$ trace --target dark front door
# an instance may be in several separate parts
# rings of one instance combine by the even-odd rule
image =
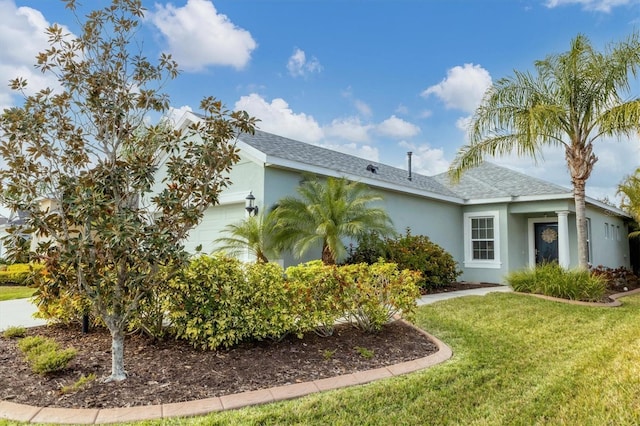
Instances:
[[[534,223],[535,233],[535,242],[536,264],[558,261],[558,227],[557,223]]]

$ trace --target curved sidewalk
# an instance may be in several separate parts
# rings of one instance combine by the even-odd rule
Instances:
[[[423,358],[385,367],[302,383],[288,385],[213,398],[176,403],[147,406],[103,409],[77,409],[42,407],[37,407],[0,400],[0,419],[39,423],[84,424],[100,424],[203,415],[212,412],[238,408],[296,398],[314,393],[372,382],[381,379],[405,374],[424,369],[448,360],[452,355],[452,351],[447,345],[423,330],[415,328],[431,339],[438,347],[438,352]],[[32,319],[35,308],[28,298],[14,301],[0,302],[0,331],[11,326],[35,326],[44,324],[44,321]],[[418,305],[430,304],[442,300],[468,295],[482,295],[497,291],[511,291],[507,286],[501,286],[422,296],[418,301]]]

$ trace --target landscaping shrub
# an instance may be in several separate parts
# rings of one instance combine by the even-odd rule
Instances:
[[[420,293],[416,282],[420,279],[420,272],[406,270],[400,270],[396,264],[379,261],[371,266],[364,263],[344,266],[340,267],[340,273],[346,283],[349,294],[347,299],[348,305],[345,314],[358,328],[368,332],[378,331],[397,314],[401,313],[406,318],[410,318],[414,313],[416,306],[416,300]]]
[[[34,300],[38,310],[34,316],[49,321],[65,324],[81,323],[83,315],[90,312],[90,301],[78,293],[72,292],[70,286],[57,281],[49,273],[34,276],[33,284],[36,288]]]
[[[615,268],[610,268],[600,265],[594,268],[591,268],[591,274],[603,278],[608,289],[621,292],[640,287],[640,279],[638,276],[628,269],[623,267]]]
[[[352,243],[348,249],[348,257],[344,263],[349,264],[365,263],[370,264],[377,262],[380,258],[384,259],[388,259],[387,246],[387,240],[380,237],[378,233],[374,232],[369,232],[362,235],[358,238],[358,243],[355,248]]]
[[[25,355],[33,371],[39,374],[47,374],[62,370],[67,367],[68,363],[76,356],[77,352],[74,348],[69,348],[61,350],[59,346],[54,340],[45,338],[41,336],[30,336],[22,339],[18,342],[18,347]]]
[[[461,272],[454,258],[440,246],[432,242],[427,236],[419,235],[413,236],[408,228],[406,234],[395,238],[381,239],[376,233],[369,233],[362,236],[358,241],[358,246],[349,250],[350,254],[344,264],[353,264],[362,263],[373,264],[381,259],[397,264],[399,269],[407,269],[418,271],[422,274],[418,285],[423,290],[445,286],[456,281]]]
[[[3,331],[3,337],[6,338],[21,338],[25,336],[26,332],[26,328],[21,326],[13,326],[9,327]]]
[[[334,323],[341,317],[353,319],[357,326],[368,331],[378,330],[398,312],[408,317],[413,313],[419,293],[416,283],[419,273],[406,270],[400,271],[396,265],[379,262],[372,265],[360,264],[339,267],[316,261],[288,268],[285,275],[279,265],[272,263],[244,264],[237,260],[218,255],[197,257],[174,278],[170,280],[166,307],[173,334],[203,349],[215,349],[221,346],[228,347],[247,340],[268,338],[277,340],[290,333],[301,336],[310,330],[324,336],[332,334]]]
[[[186,266],[169,283],[171,294],[168,307],[168,316],[176,337],[181,338],[202,349],[214,349],[220,346],[229,347],[249,337],[251,333],[243,314],[243,307],[250,303],[251,290],[247,285],[243,267],[239,260],[220,255],[208,256],[203,255],[195,258]]]
[[[0,265],[0,285],[31,285],[32,281],[32,275],[41,274],[43,266],[36,263],[14,263],[16,264],[4,265]]]
[[[346,301],[345,282],[341,278],[336,265],[325,265],[322,261],[318,260],[286,268],[287,285],[294,289],[299,298],[298,302],[302,307],[299,319],[299,327],[303,330],[313,330],[319,335],[324,337],[329,336],[333,333],[335,322],[344,315],[347,305]]]
[[[250,338],[279,340],[290,333],[294,333],[301,337],[306,330],[304,321],[299,321],[300,316],[306,314],[305,310],[301,303],[304,288],[297,283],[285,283],[284,271],[278,264],[272,263],[245,264],[246,272],[246,285],[249,292],[249,296],[247,304],[241,307],[245,325]]]
[[[514,291],[539,294],[572,300],[591,301],[601,301],[605,293],[605,281],[602,277],[592,274],[586,270],[566,270],[554,262],[540,265],[533,269],[527,269],[513,272],[507,275],[506,280]]]

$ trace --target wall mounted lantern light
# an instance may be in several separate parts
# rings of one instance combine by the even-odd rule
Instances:
[[[250,192],[248,196],[245,198],[246,202],[246,206],[245,208],[249,215],[250,216],[255,216],[258,212],[258,207],[254,205],[255,201],[255,196],[253,196],[251,192]]]

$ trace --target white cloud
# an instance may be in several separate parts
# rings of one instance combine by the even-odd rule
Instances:
[[[420,133],[420,128],[417,126],[393,115],[391,117],[385,120],[376,126],[377,132],[385,136],[397,138],[410,138]]]
[[[367,117],[367,118],[372,116],[372,110],[370,106],[368,104],[361,100],[355,99],[354,104],[357,110],[362,116]]]
[[[294,113],[286,101],[280,98],[275,98],[270,103],[257,94],[254,93],[247,96],[243,96],[235,103],[235,110],[245,110],[251,115],[261,120],[258,124],[258,128],[265,131],[298,140],[311,143],[317,143],[324,137],[324,132],[313,117],[304,113]]]
[[[432,176],[447,171],[450,163],[445,159],[443,150],[439,148],[432,148],[427,144],[414,144],[403,141],[399,143],[399,145],[412,153],[412,171],[421,174],[428,176]],[[402,168],[406,168],[407,164],[396,166]]]
[[[164,35],[168,44],[168,49],[181,68],[193,71],[197,71],[209,66],[231,66],[241,70],[250,62],[251,53],[258,46],[249,32],[233,24],[226,15],[218,13],[211,1],[207,0],[188,0],[184,7],[176,7],[169,3],[166,5],[156,4],[156,11],[151,16],[151,20]]]
[[[165,114],[165,118],[175,125],[186,112],[192,112],[192,108],[191,107],[187,105],[188,106],[183,106],[179,108],[176,108],[170,107],[169,111]]]
[[[492,83],[490,73],[479,65],[469,64],[464,64],[464,66],[456,66],[448,70],[447,77],[439,83],[424,90],[421,94],[424,98],[432,95],[436,96],[445,103],[446,108],[461,110],[468,113],[473,113],[480,103],[485,92]]]
[[[330,125],[325,127],[324,132],[329,137],[336,137],[353,142],[360,142],[358,143],[368,142],[370,139],[369,131],[375,126],[368,124],[362,124],[358,117],[347,117],[349,118],[334,119]]]
[[[39,10],[28,7],[17,7],[12,0],[0,0],[0,44],[2,48],[0,52],[0,110],[13,105],[14,101],[14,93],[8,87],[8,82],[17,77],[25,78],[28,82],[27,94],[32,94],[46,87],[58,88],[59,84],[56,78],[49,74],[43,74],[38,70],[34,68],[37,54],[49,47],[45,30],[50,25]]]
[[[637,0],[548,0],[545,5],[549,8],[566,5],[577,4],[581,5],[586,10],[591,10],[608,13],[611,12],[611,9],[618,6],[628,5],[637,2]]]
[[[303,77],[311,73],[318,72],[322,72],[322,67],[320,63],[317,58],[313,57],[308,61],[307,61],[305,52],[297,47],[291,57],[288,59],[287,68],[291,76],[295,77]]]

